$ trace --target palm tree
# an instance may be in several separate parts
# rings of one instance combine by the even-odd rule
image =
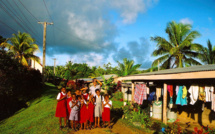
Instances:
[[[7,47],[9,50],[9,52],[12,52],[15,58],[17,58],[21,64],[28,66],[27,60],[30,59],[32,59],[38,62],[40,62],[40,61],[39,57],[35,56],[34,53],[35,52],[39,50],[39,48],[37,44],[35,44],[35,40],[32,38],[30,34],[26,33],[17,32],[19,33],[17,34],[13,34],[13,37],[11,38],[10,39],[11,44],[8,43]]]
[[[123,61],[123,63],[121,63],[118,61],[117,60],[119,68],[118,75],[119,76],[126,76],[132,74],[134,74],[138,72],[137,69],[140,68],[141,64],[138,64],[134,65],[134,61],[133,60],[129,60],[126,58],[124,58]]]
[[[207,64],[215,64],[215,46],[213,47],[209,39],[207,42],[207,47],[202,47],[202,49],[201,50],[198,58],[204,63]]]
[[[155,60],[152,64],[152,66],[157,66],[158,63],[161,63],[161,68],[168,69],[166,68],[182,67],[186,64],[196,65],[200,65],[200,64],[195,58],[198,56],[199,50],[203,47],[199,44],[193,43],[194,39],[200,36],[199,32],[195,31],[191,31],[192,25],[188,24],[177,23],[173,21],[167,24],[166,32],[168,35],[168,41],[164,38],[159,36],[151,37],[151,40],[156,42],[157,44],[157,49],[155,50],[154,51],[152,55],[155,56],[160,56],[159,58]]]

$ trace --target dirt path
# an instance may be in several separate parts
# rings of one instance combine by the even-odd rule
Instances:
[[[114,124],[113,128],[111,130],[107,128],[98,128],[90,130],[80,130],[76,132],[72,131],[71,132],[70,134],[143,134],[145,133],[137,129],[132,129],[128,127],[126,127],[126,125],[119,121],[117,121],[116,124]]]

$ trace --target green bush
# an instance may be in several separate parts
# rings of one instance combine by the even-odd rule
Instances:
[[[0,120],[5,118],[12,114],[18,110],[26,106],[26,102],[30,100],[31,99],[36,98],[41,92],[40,90],[42,86],[42,82],[41,84],[42,78],[41,73],[37,70],[31,69],[22,65],[19,61],[15,59],[10,55],[3,50],[0,50],[0,102],[1,106],[0,115]]]
[[[116,100],[121,101],[123,98],[123,93],[121,92],[116,92],[111,95],[113,95],[113,99]]]

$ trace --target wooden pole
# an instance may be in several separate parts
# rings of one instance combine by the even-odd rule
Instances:
[[[168,84],[164,83],[164,87],[163,100],[163,123],[166,124],[167,124],[167,85]]]
[[[39,24],[43,24],[44,28],[43,35],[43,64],[42,69],[43,83],[45,82],[45,62],[46,48],[46,30],[47,24],[50,25],[54,24],[53,23],[43,22],[38,22]]]
[[[132,99],[131,101],[133,104],[134,100],[134,96],[135,88],[135,84],[132,80]]]
[[[55,76],[55,72],[56,62],[56,58],[54,58],[54,74]]]

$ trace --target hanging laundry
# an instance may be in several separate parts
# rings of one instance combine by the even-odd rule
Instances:
[[[145,84],[136,84],[135,92],[134,97],[134,101],[139,104],[141,105],[143,102],[143,100],[147,100],[147,88]]]
[[[211,87],[211,101],[212,99],[211,108],[215,113],[215,98],[214,87]]]
[[[179,86],[177,84],[176,89],[176,95],[178,95]]]
[[[199,92],[199,86],[192,85],[192,87],[191,85],[188,91],[190,94],[190,104],[193,105],[194,105],[198,98]]]
[[[171,98],[173,95],[173,85],[167,85],[167,89],[169,92]]]
[[[155,92],[151,92],[149,95],[148,100],[150,103],[151,104],[153,103],[151,102],[155,100]]]
[[[186,98],[187,94],[187,91],[186,86],[179,86],[178,94],[176,100],[176,104],[180,105],[184,106],[182,105],[187,105],[187,96]]]
[[[147,89],[147,94],[150,94],[150,90],[148,86]]]
[[[207,86],[205,86],[205,90],[206,102],[211,102],[212,101],[211,98],[211,87]]]
[[[206,102],[206,96],[204,87],[200,87],[199,90],[199,100]]]
[[[161,96],[161,88],[156,88],[156,92],[157,102]]]

